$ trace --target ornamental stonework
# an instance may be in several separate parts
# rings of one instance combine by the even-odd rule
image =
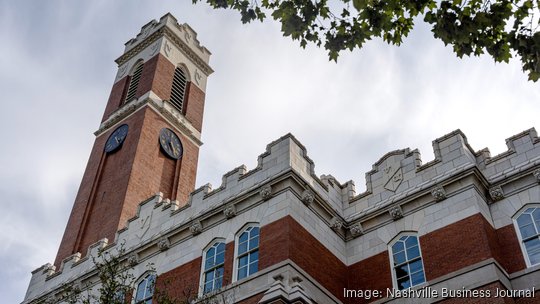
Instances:
[[[168,238],[161,238],[158,242],[157,244],[160,251],[165,251],[169,249],[170,247],[170,240],[169,242]]]
[[[355,237],[356,237],[360,236],[364,234],[364,232],[363,228],[360,223],[357,223],[349,228],[350,231],[352,236]]]
[[[226,206],[225,209],[223,211],[224,214],[227,219],[234,218],[232,217],[236,216],[236,209],[235,205],[231,205],[233,204]]]
[[[389,210],[389,212],[393,220],[397,220],[403,218],[403,212],[401,206],[395,206]]]
[[[433,189],[431,190],[431,194],[436,201],[439,202],[447,198],[447,196],[446,192],[442,186],[438,185]]]
[[[202,226],[201,222],[197,220],[198,221],[194,221],[189,228],[190,231],[192,235],[197,235],[201,233],[202,231]]]
[[[330,226],[334,231],[338,231],[342,229],[343,225],[343,222],[337,218],[334,217],[331,222],[331,226]]]
[[[309,205],[314,202],[315,197],[313,192],[309,190],[305,190],[302,194],[302,201],[305,205]]]
[[[497,186],[492,188],[489,190],[489,193],[493,201],[498,201],[503,199],[504,197],[504,193],[501,186]]]
[[[259,193],[263,200],[267,200],[271,198],[272,196],[272,187],[269,185],[262,187],[259,192]]]

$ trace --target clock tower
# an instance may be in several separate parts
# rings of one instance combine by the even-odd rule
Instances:
[[[145,25],[137,36],[126,43],[124,53],[116,60],[118,70],[100,126],[95,133],[96,139],[55,260],[55,265],[59,266],[63,259],[79,251],[84,256],[89,246],[103,238],[114,239],[116,231],[124,227],[127,221],[136,214],[139,203],[161,191],[165,197],[186,204],[189,194],[194,190],[199,149],[202,144],[201,134],[207,76],[213,72],[209,64],[210,52],[200,44],[194,31],[188,24],[181,25],[171,14],[167,14],[158,21],[153,21]]]

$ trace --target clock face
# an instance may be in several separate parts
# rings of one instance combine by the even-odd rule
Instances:
[[[169,157],[176,160],[180,158],[183,154],[183,150],[181,142],[177,135],[171,130],[167,128],[163,128],[160,132],[159,140],[162,151]]]
[[[128,131],[129,128],[127,124],[124,124],[120,126],[110,135],[105,145],[105,152],[107,153],[111,153],[119,149],[122,145],[127,135]]]

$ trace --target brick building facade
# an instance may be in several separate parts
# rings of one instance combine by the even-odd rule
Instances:
[[[186,24],[180,25],[169,13],[159,20],[147,23],[136,37],[127,42],[125,52],[117,61],[119,68],[95,143],[54,264],[46,264],[34,271],[23,304],[58,297],[62,284],[89,281],[97,275],[92,259],[101,250],[113,250],[122,244],[126,251],[121,258],[129,261],[136,279],[129,303],[147,303],[153,296],[140,291],[148,285],[155,285],[179,297],[189,287],[200,299],[209,294],[226,294],[225,301],[237,303],[352,303],[382,302],[399,303],[540,303],[540,294],[535,291],[540,285],[540,146],[534,128],[506,139],[508,151],[492,157],[488,150],[473,151],[462,131],[457,130],[433,141],[434,160],[423,165],[418,150],[395,150],[381,157],[366,174],[366,191],[357,193],[353,182],[340,183],[330,175],[315,176],[313,163],[302,144],[289,134],[269,144],[252,171],[241,166],[223,175],[222,184],[215,190],[208,184],[194,190],[203,117],[206,82],[212,71],[209,65],[210,52],[200,44],[194,31]]]

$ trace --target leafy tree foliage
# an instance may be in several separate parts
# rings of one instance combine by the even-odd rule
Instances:
[[[487,52],[496,62],[508,62],[513,55],[520,58],[523,71],[528,73],[529,80],[536,81],[540,78],[540,34],[538,27],[540,0],[351,0],[205,0],[214,8],[228,8],[240,11],[242,23],[246,23],[257,19],[263,22],[268,13],[281,24],[283,35],[299,41],[303,48],[308,42],[325,47],[331,60],[337,60],[339,53],[347,49],[361,48],[365,42],[375,37],[379,37],[389,44],[400,45],[418,20],[423,16],[423,21],[431,25],[434,37],[440,39],[447,45],[453,46],[453,50],[458,57],[474,55],[478,56]],[[203,0],[191,0],[195,3]]]

